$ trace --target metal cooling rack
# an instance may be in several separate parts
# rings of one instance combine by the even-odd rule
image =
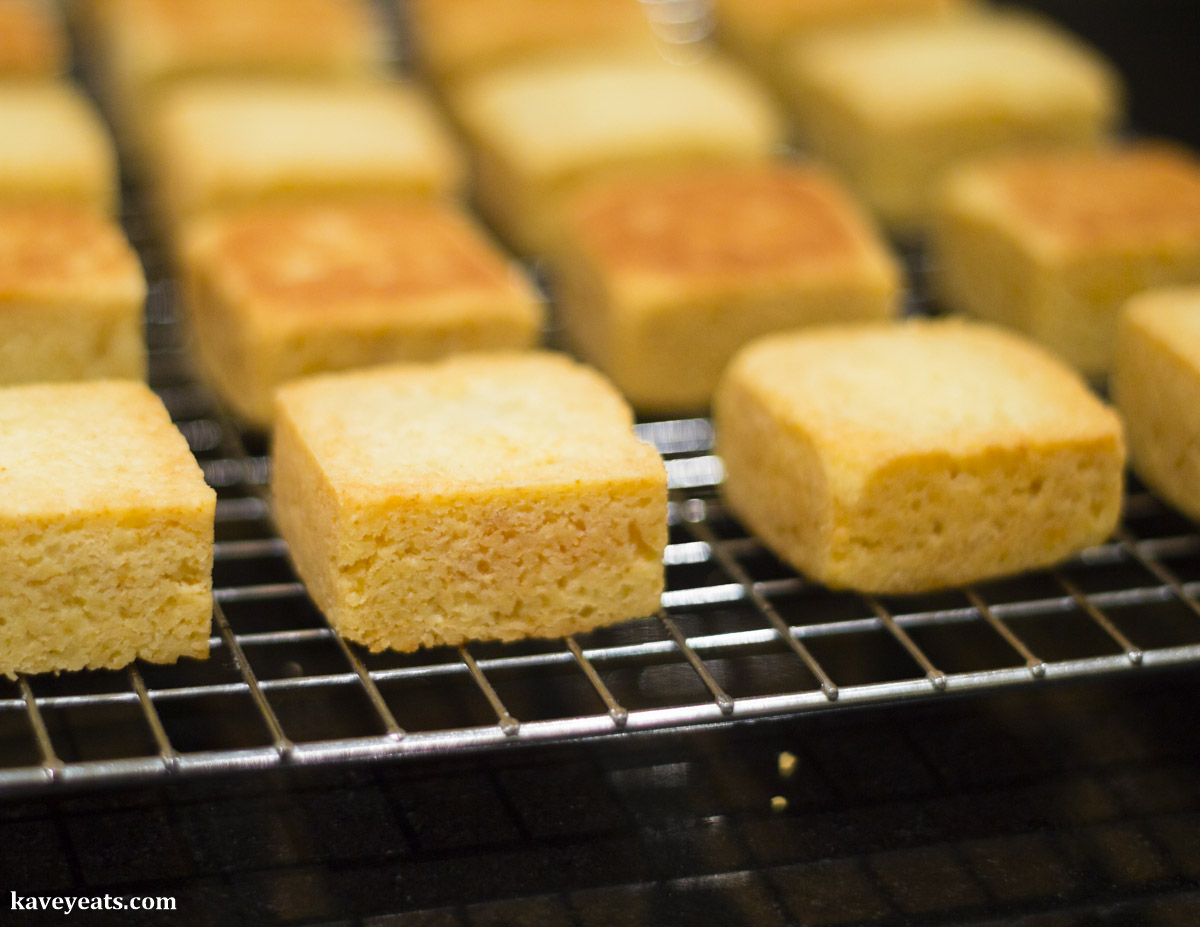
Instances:
[[[711,454],[712,432],[706,419],[644,423],[637,429],[666,456],[671,491],[666,590],[658,616],[564,639],[432,649],[415,654],[371,654],[334,634],[306,596],[271,520],[265,490],[270,466],[261,437],[241,434],[191,376],[179,339],[168,281],[153,285],[148,316],[152,380],[217,491],[214,630],[208,660],[0,680],[0,792],[297,765],[362,763],[416,755],[455,753],[524,742],[558,741],[903,700],[1200,662],[1200,532],[1139,487],[1131,485],[1124,524],[1114,538],[1060,568],[933,595],[892,599],[831,592],[806,581],[775,559],[726,512],[719,501],[720,461]]]
[[[1017,686],[1200,662],[1200,531],[1131,480],[1123,525],[1111,540],[1056,569],[927,596],[888,598],[831,592],[806,581],[773,557],[724,510],[717,494],[722,472],[707,419],[642,423],[637,430],[666,457],[670,490],[670,542],[664,558],[668,584],[657,616],[563,639],[432,649],[413,654],[371,654],[335,635],[303,591],[268,512],[269,457],[262,436],[241,433],[194,377],[184,348],[167,264],[135,187],[126,187],[124,223],[152,281],[146,310],[151,379],[217,492],[213,622],[209,659],[162,666],[139,663],[123,671],[88,671],[0,680],[0,793],[277,767],[357,763],[667,729]],[[915,296],[908,312],[926,312],[921,255],[908,255]]]

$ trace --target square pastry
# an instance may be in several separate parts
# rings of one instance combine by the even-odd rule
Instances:
[[[942,15],[968,7],[970,0],[715,0],[716,27],[720,38],[757,67],[769,69],[776,63],[781,50],[791,40],[819,29],[864,25],[884,21]]]
[[[471,640],[561,636],[657,612],[663,586],[662,558],[667,538],[665,468],[656,450],[633,437],[631,412],[604,378],[564,357],[547,354],[460,356],[437,364],[402,366],[320,376],[292,384],[279,391],[275,433],[273,489],[277,522],[310,594],[339,633],[376,651],[461,643]]]
[[[0,0],[0,78],[44,78],[58,75],[65,71],[68,57],[65,30],[56,6],[51,0]]]
[[[653,48],[655,36],[640,0],[409,0],[398,0],[409,14],[412,31],[424,69],[439,82],[445,82],[544,52],[624,47]]]
[[[190,229],[184,259],[188,308],[195,344],[207,374],[230,405],[252,425],[270,425],[274,390],[286,381],[314,373],[389,362],[432,360],[457,351],[533,347],[539,339],[543,308],[532,286],[462,211],[446,204],[418,203],[252,207],[201,221]]]
[[[698,167],[669,173],[597,181],[569,199],[564,210],[563,236],[552,266],[567,334],[584,357],[606,372],[637,408],[655,412],[700,410],[707,406],[723,369],[739,347],[759,335],[811,324],[886,318],[897,312],[901,271],[870,223],[835,181],[816,168],[783,164]]]
[[[495,70],[463,82],[452,96],[453,111],[475,148],[477,195],[481,211],[518,247],[526,251],[548,250],[556,238],[560,197],[583,181],[615,169],[681,167],[701,162],[762,162],[782,143],[782,127],[768,98],[745,74],[720,59],[708,58],[691,65],[676,65],[656,55],[614,53],[537,59]]]
[[[76,203],[103,213],[115,214],[119,206],[117,167],[111,140],[98,115],[81,93],[65,84],[12,82],[0,85],[0,201],[50,201]]]
[[[0,384],[106,378],[145,378],[146,356],[143,333],[143,308],[147,289],[139,261],[116,223],[80,206],[0,204]]]
[[[1112,383],[1113,398],[1125,421],[1133,469],[1149,486],[1190,517],[1200,522],[1200,287],[1153,290],[1132,299],[1119,315]]]
[[[1108,133],[1122,112],[1117,75],[1096,53],[1044,21],[1014,13],[979,13],[822,33],[798,40],[786,53],[784,79],[803,140],[847,177],[884,220],[901,234],[920,231],[928,221],[934,188],[947,168],[966,157],[1017,147],[1094,145]]]
[[[153,109],[160,92],[186,79],[218,76],[332,79],[357,78],[381,72],[386,42],[366,0],[99,0],[90,0],[93,8],[85,35],[95,39],[101,88],[126,139],[139,151],[145,142],[146,114]]]
[[[211,577],[215,495],[159,399],[143,383],[100,381],[86,384],[23,385],[0,389],[0,564],[0,616],[0,674],[121,667],[139,658],[155,662],[173,662],[182,656],[207,657],[212,610]]]
[[[1040,153],[991,159],[965,167],[950,178],[940,200],[933,235],[933,287],[949,307],[1018,328],[1063,356],[1087,374],[1101,376],[1110,368],[1118,309],[1129,296],[1153,286],[1200,282],[1200,160],[1182,149],[1147,144],[1092,153]]]
[[[464,172],[458,149],[427,99],[414,87],[399,83],[360,84],[217,80],[186,85],[167,95],[158,111],[153,165],[162,214],[172,227],[203,212],[271,201],[323,198],[401,198],[446,196],[459,192]]]
[[[1118,521],[1122,497],[1125,453],[1119,417],[1094,397],[1075,373],[1036,346],[994,327],[951,321],[838,327],[766,337],[745,348],[732,363],[715,397],[715,424],[726,469],[724,496],[738,516],[783,559],[826,586],[875,593],[915,593],[1048,566],[1107,538]]]

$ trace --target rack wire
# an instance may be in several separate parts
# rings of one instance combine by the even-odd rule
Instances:
[[[208,660],[0,680],[0,794],[280,767],[362,763],[660,730],[945,696],[1200,662],[1200,532],[1130,478],[1123,525],[1110,540],[1057,568],[926,596],[888,598],[827,591],[778,561],[723,508],[719,492],[722,472],[708,419],[641,422],[637,433],[662,451],[668,469],[670,541],[664,556],[667,584],[657,616],[562,639],[430,649],[413,654],[373,654],[336,636],[309,599],[288,561],[286,545],[271,521],[267,490],[270,462],[264,438],[240,431],[191,371],[167,263],[134,186],[126,186],[124,223],[151,280],[147,309],[150,378],[218,494],[214,559],[214,613]],[[913,290],[909,313],[925,313],[922,255],[908,254]]]
[[[806,580],[773,557],[727,513],[718,494],[722,471],[705,418],[641,423],[638,434],[662,450],[668,467],[670,540],[664,559],[668,584],[657,616],[562,639],[430,649],[413,654],[371,654],[335,635],[303,591],[268,512],[269,459],[262,437],[238,431],[188,369],[168,280],[161,276],[152,288],[148,317],[153,382],[218,493],[214,578],[214,617],[209,660],[0,680],[0,793],[295,765],[350,764],[672,728],[925,698],[1200,662],[1200,532],[1131,480],[1123,525],[1110,541],[1055,569],[926,596],[891,598],[832,592]]]

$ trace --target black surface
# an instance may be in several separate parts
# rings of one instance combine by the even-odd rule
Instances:
[[[824,715],[708,731],[344,772],[292,772],[71,797],[8,802],[0,807],[0,870],[7,909],[8,892],[175,896],[178,910],[170,915],[74,914],[90,923],[464,925],[851,925],[1018,925],[1022,927],[1200,924],[1200,748],[1192,708],[1200,697],[1200,675],[1195,670],[1068,687],[1045,686],[998,696]],[[793,776],[781,777],[777,757],[785,749],[798,759]],[[43,918],[21,911],[0,923],[36,923]]]
[[[1127,90],[1131,122],[1141,133],[1172,138],[1200,148],[1200,126],[1196,103],[1200,85],[1200,4],[1192,0],[1037,0],[1019,5],[1044,12],[1100,49],[1120,71]]]

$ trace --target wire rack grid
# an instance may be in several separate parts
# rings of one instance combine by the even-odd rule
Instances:
[[[0,680],[0,794],[285,766],[359,763],[734,721],[1108,674],[1200,662],[1200,532],[1130,479],[1124,522],[1112,540],[1055,569],[931,595],[890,599],[827,591],[781,563],[727,513],[720,501],[721,466],[707,419],[644,422],[636,427],[667,459],[671,540],[664,557],[667,585],[657,616],[563,639],[431,649],[412,654],[371,654],[335,635],[305,593],[269,514],[269,450],[261,436],[241,432],[192,374],[167,261],[135,182],[126,187],[124,224],[151,281],[146,313],[151,380],[217,492],[213,633],[208,660]],[[926,313],[921,254],[906,255],[914,284],[909,313]]]
[[[670,540],[664,559],[667,583],[660,612],[651,618],[562,639],[430,649],[414,654],[371,654],[335,635],[307,597],[269,515],[269,457],[261,437],[241,433],[191,375],[176,320],[170,281],[158,275],[147,307],[152,381],[217,491],[214,630],[208,660],[0,680],[0,792],[298,765],[357,763],[755,718],[1105,674],[1200,661],[1200,532],[1137,485],[1131,485],[1123,525],[1111,541],[1056,569],[933,595],[893,599],[827,591],[776,560],[723,509],[718,491],[722,472],[705,418],[641,423],[638,434],[662,450],[668,467]]]

